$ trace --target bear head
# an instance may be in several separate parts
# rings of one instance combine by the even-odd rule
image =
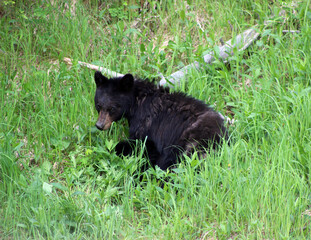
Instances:
[[[118,77],[109,79],[103,75],[98,70],[95,74],[96,91],[95,96],[95,107],[98,112],[99,116],[97,121],[96,126],[99,130],[106,130],[110,128],[112,122],[120,120],[124,116],[128,114],[133,101],[133,95],[134,79],[131,74],[127,74],[122,77]]]

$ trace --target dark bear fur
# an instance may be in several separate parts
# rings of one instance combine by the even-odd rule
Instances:
[[[111,126],[112,122],[117,121],[124,117],[128,120],[129,126],[129,140],[120,142],[116,147],[117,154],[127,155],[132,153],[131,140],[139,139],[145,141],[145,145],[151,165],[158,165],[163,171],[177,163],[178,157],[184,153],[191,154],[195,149],[214,148],[221,142],[222,138],[227,138],[227,131],[224,125],[224,118],[218,113],[202,102],[186,95],[180,92],[170,93],[167,88],[159,87],[149,81],[135,80],[131,74],[127,74],[122,77],[108,79],[99,72],[95,72],[95,79],[96,85],[95,104],[99,117],[95,127],[101,130],[106,130]]]

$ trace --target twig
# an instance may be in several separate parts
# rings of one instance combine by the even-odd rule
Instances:
[[[232,33],[234,30],[234,29],[229,19],[228,21],[228,25],[229,23]]]
[[[299,33],[302,31],[298,30],[282,30],[282,33]]]

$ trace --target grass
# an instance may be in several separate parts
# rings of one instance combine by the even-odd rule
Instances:
[[[310,184],[311,152],[311,120],[309,116],[311,109],[311,7],[308,1],[293,2],[247,1],[148,1],[149,5],[140,6],[140,1],[60,1],[23,1],[5,1],[0,3],[0,95],[1,103],[0,116],[0,235],[2,239],[247,239],[308,239],[311,234],[311,192]],[[93,102],[95,87],[92,71],[78,66],[69,67],[62,61],[63,57],[97,64],[121,73],[131,72],[140,77],[157,77],[160,73],[165,76],[194,61],[202,61],[202,56],[221,44],[220,38],[225,41],[257,23],[262,37],[246,51],[232,56],[228,65],[218,61],[200,71],[194,71],[176,88],[213,105],[217,110],[236,121],[229,127],[231,143],[200,160],[196,155],[188,158],[169,174],[156,169],[150,169],[144,173],[139,172],[139,166],[144,160],[139,152],[134,156],[122,159],[115,155],[113,148],[127,133],[127,122],[115,123],[109,131],[99,132],[94,127],[97,117]],[[157,182],[168,175],[174,180],[161,188]],[[287,29],[301,31],[295,34],[281,33]],[[146,181],[140,182],[141,173]],[[269,19],[269,25],[263,23]]]

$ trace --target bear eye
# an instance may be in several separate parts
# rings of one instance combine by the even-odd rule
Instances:
[[[109,113],[112,114],[116,112],[116,108],[114,107],[110,107],[108,110]]]
[[[98,103],[96,106],[97,111],[98,110],[100,109],[100,105]]]

